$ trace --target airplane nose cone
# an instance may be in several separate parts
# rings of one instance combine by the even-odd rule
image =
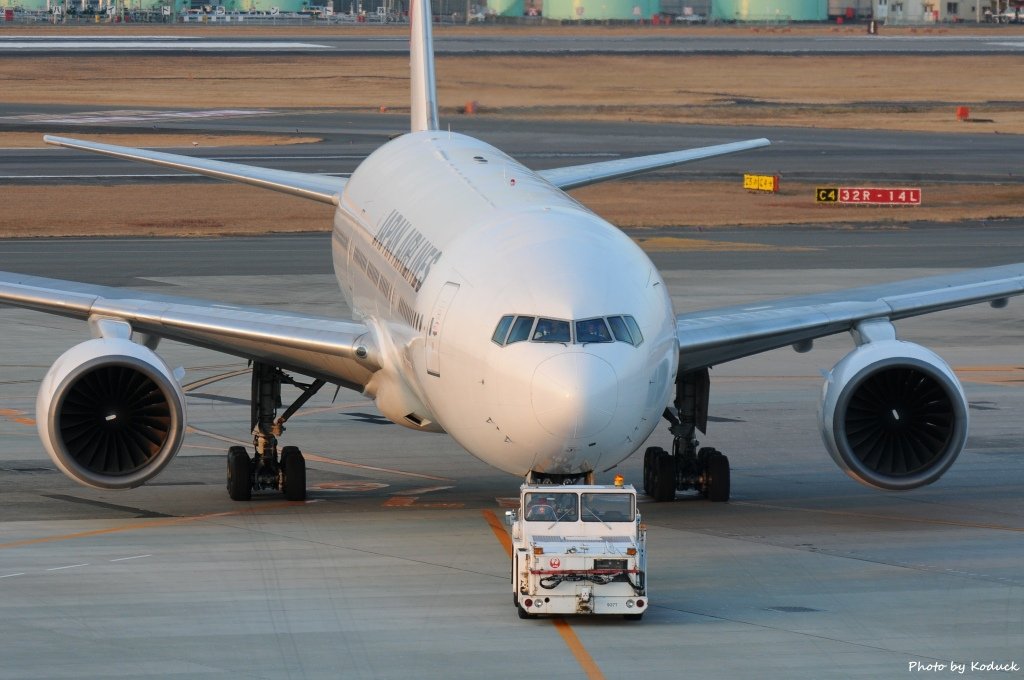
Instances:
[[[541,363],[535,371],[532,384],[532,404],[537,419],[545,430],[556,437],[575,439],[594,436],[606,428],[613,418],[617,404],[617,378],[614,370],[609,363],[593,354],[574,352],[560,354]]]

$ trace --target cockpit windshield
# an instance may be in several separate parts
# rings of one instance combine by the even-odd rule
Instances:
[[[571,343],[570,326],[569,322],[560,320],[542,318],[537,321],[535,330],[532,337],[532,341],[537,342],[550,342]]]
[[[505,315],[499,320],[492,336],[492,341],[500,346],[505,346],[524,341],[543,343],[583,344],[623,342],[637,347],[643,343],[643,337],[638,324],[632,316],[624,315],[591,318],[575,321],[518,315]]]
[[[575,322],[577,342],[582,344],[589,343],[613,342],[611,334],[604,318],[595,318]]]

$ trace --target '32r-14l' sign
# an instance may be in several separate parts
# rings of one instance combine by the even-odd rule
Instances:
[[[895,188],[883,187],[817,187],[816,192],[816,202],[823,203],[834,203],[876,205],[921,205],[921,189],[902,187]]]

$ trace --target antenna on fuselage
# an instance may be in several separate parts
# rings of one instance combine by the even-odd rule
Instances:
[[[432,12],[430,0],[411,0],[411,17],[412,21],[410,46],[411,82],[411,131],[439,130],[439,119],[437,105],[433,45],[432,40]]]

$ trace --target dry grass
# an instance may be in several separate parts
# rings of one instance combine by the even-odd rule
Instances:
[[[441,105],[450,112],[471,100],[479,101],[484,114],[532,118],[589,118],[926,130],[1015,132],[1024,130],[1024,93],[1006,75],[1024,71],[1024,56],[1000,56],[998,69],[988,57],[850,56],[560,56],[441,57],[437,66]],[[342,110],[376,110],[382,105],[401,111],[408,103],[408,61],[406,57],[288,56],[267,57],[133,56],[130,70],[116,57],[43,57],[0,60],[0,101],[11,103],[130,107],[334,108]],[[330,211],[328,207],[243,186],[199,184],[156,184],[115,186],[15,186],[5,190],[0,236],[248,234],[329,229]],[[1024,217],[1024,187],[925,186],[922,208],[821,207],[813,202],[813,186],[785,183],[781,196],[746,194],[737,182],[617,182],[578,190],[573,194],[611,222],[627,227],[695,227],[870,223],[889,226],[917,220],[943,222]],[[130,145],[218,145],[231,141],[248,144],[310,142],[304,138],[199,138],[184,133],[180,137],[104,136],[103,140]],[[995,119],[993,123],[973,125],[955,122],[953,103],[971,106],[975,116]],[[685,242],[650,240],[648,248],[708,247],[690,239]]]
[[[256,234],[329,230],[333,213],[327,205],[240,185],[183,183],[175,184],[100,186],[9,186],[4,192],[4,208],[0,213],[0,237],[89,236],[196,236]]]
[[[847,128],[1016,133],[1024,130],[1024,93],[1006,74],[1024,72],[1024,55],[1000,56],[998,69],[984,56],[657,56],[601,55],[547,57],[548,56],[446,56],[438,59],[439,100],[443,109],[451,114],[469,101],[477,101],[483,114],[539,119],[555,118],[662,121],[751,125],[764,123]],[[49,57],[0,60],[0,98],[7,103],[132,107],[180,107],[297,108],[316,107],[374,111],[383,106],[400,111],[408,107],[408,59],[404,57],[276,56],[271,60],[261,57],[133,56],[133,69],[125,69],[121,60],[102,57]],[[954,120],[956,105],[970,106],[975,117],[993,119],[992,123],[969,125]]]
[[[14,186],[4,191],[4,208],[0,215],[0,237],[87,236],[251,235],[264,233],[325,231],[330,229],[332,212],[329,206],[240,185],[186,183],[112,186]],[[924,186],[923,206],[902,208],[823,205],[814,204],[814,185],[787,183],[781,195],[746,193],[738,177],[736,182],[648,182],[622,181],[576,190],[574,196],[613,223],[623,227],[642,228],[673,226],[708,229],[730,226],[750,227],[809,224],[848,225],[865,223],[897,228],[912,221],[952,222],[967,219],[1024,218],[1024,186]],[[708,247],[698,241],[654,238],[644,243],[651,250]],[[758,243],[730,244],[728,249],[758,249]]]

